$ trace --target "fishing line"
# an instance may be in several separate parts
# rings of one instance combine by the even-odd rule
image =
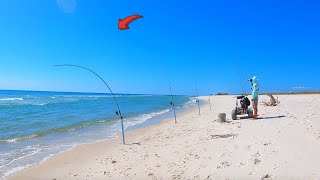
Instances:
[[[211,103],[211,97],[210,88],[208,88],[209,98],[208,96],[209,100],[208,98],[210,108],[210,112],[212,110]]]
[[[97,74],[97,73],[90,69],[82,66],[70,64],[63,64],[61,65],[54,65],[54,67],[75,67],[79,68],[84,69],[94,74],[95,75],[105,84],[112,95],[115,103],[118,110],[117,112],[116,110],[116,115],[118,115],[119,116],[121,120],[122,132],[122,139],[124,146],[125,144],[125,139],[123,117],[121,113],[119,105],[117,100],[113,92],[110,87],[102,77]]]
[[[242,75],[239,68],[239,66],[237,63],[237,69],[240,79],[240,83],[242,87],[242,95],[245,95],[244,83]]]
[[[171,100],[170,104],[172,107],[174,114],[175,119],[175,123],[177,123],[176,110],[176,109],[173,97],[172,87],[170,79],[168,73],[166,63],[164,63],[164,73],[168,81],[169,86],[171,95]]]

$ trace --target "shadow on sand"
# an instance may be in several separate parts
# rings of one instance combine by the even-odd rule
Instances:
[[[285,116],[281,115],[283,116],[279,116],[267,117],[259,117],[258,120],[262,120],[273,119],[283,118],[287,117]]]
[[[257,120],[263,120],[274,119],[281,118],[285,118],[286,116],[281,115],[283,116],[279,116],[267,117],[258,117]],[[237,120],[250,119],[252,118],[250,118],[246,116],[247,117],[239,117],[241,118]]]
[[[125,145],[136,145],[140,146],[142,144],[139,142],[135,143],[129,143]]]

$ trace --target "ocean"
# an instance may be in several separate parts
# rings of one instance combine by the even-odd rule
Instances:
[[[0,90],[0,179],[22,169],[34,164],[40,163],[55,155],[72,149],[81,144],[87,144],[115,138],[117,133],[121,132],[121,126],[119,118],[115,113],[117,110],[113,99],[110,94],[96,93],[76,93],[54,92],[22,91]],[[126,130],[144,127],[157,123],[166,118],[173,116],[173,112],[170,106],[171,97],[158,95],[140,95],[118,94],[116,95],[124,120],[124,125]],[[197,105],[191,96],[174,96],[178,114]]]

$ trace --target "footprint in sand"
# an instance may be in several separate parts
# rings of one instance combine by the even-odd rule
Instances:
[[[200,156],[199,155],[195,155],[194,158],[196,159],[200,159]]]
[[[249,146],[251,145],[247,146],[246,145],[245,150],[251,150],[251,146]]]
[[[263,144],[264,146],[268,146],[271,145],[271,142]]]
[[[225,157],[226,155],[226,153],[224,153],[219,157]]]
[[[204,164],[200,165],[200,166],[199,170],[203,169],[207,167],[207,165]]]
[[[159,158],[161,157],[157,154],[154,155],[158,158]]]
[[[217,169],[221,169],[226,168],[231,166],[231,163],[226,161],[224,162],[222,162],[219,166],[218,164]]]
[[[262,161],[260,158],[255,158],[254,163],[256,165],[260,164]]]
[[[275,170],[280,168],[280,165],[276,164],[277,165],[274,165],[273,169]]]
[[[254,156],[254,163],[255,165],[259,165],[262,161],[261,157],[260,159],[260,154],[258,151]]]
[[[242,162],[240,163],[239,163],[238,167],[242,167],[246,165],[246,163]]]
[[[273,177],[269,174],[265,175],[262,179],[263,180],[267,179],[271,179]]]
[[[254,170],[250,172],[249,175],[252,175],[250,176],[255,175],[256,175],[256,172]]]

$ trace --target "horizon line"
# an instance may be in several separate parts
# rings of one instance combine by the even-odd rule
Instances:
[[[97,92],[92,92],[74,91],[62,91],[44,90],[31,90],[13,89],[0,89],[0,91],[24,91],[37,92],[41,92],[60,93],[70,93],[89,94],[102,94],[111,95],[111,93]],[[277,95],[290,94],[320,94],[320,91],[301,91],[297,92],[289,91],[284,91],[282,92],[261,92],[260,95],[273,94]],[[168,96],[172,96],[169,94],[153,94],[135,93],[113,93],[116,95],[151,95]],[[176,94],[173,95],[176,96],[189,96],[193,97],[194,95]],[[201,96],[206,96],[211,95],[209,96],[218,95],[219,91],[218,93],[210,93],[207,95],[203,95]],[[240,93],[227,93],[227,95],[238,95],[242,93]],[[247,93],[246,93],[245,95],[251,95]]]
[[[111,95],[111,93],[103,92],[91,92],[75,91],[61,91],[45,90],[29,90],[23,89],[25,90],[19,89],[0,89],[0,91],[22,91],[27,92],[25,91],[34,92],[42,92],[59,93],[71,93],[88,94],[104,94]],[[155,95],[166,96],[170,96],[172,95],[166,94],[158,94],[136,93],[113,93],[116,95]],[[174,94],[174,96],[187,96],[189,95],[178,94]]]

